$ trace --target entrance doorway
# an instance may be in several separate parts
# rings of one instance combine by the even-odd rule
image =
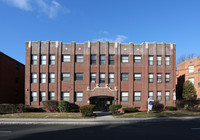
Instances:
[[[97,96],[93,97],[90,97],[90,104],[96,105],[95,110],[96,111],[109,111],[109,106],[113,104],[114,104],[114,97],[108,96]]]

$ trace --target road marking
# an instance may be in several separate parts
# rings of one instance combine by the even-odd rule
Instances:
[[[0,131],[0,133],[11,133],[13,131]]]
[[[193,130],[200,130],[200,128],[190,128]]]

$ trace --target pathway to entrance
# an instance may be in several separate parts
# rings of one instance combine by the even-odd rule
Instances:
[[[96,119],[101,119],[99,120],[103,119],[101,120],[105,119],[108,120],[109,119],[113,119],[111,120],[115,119],[111,114],[110,112],[96,111],[93,112],[96,113]]]

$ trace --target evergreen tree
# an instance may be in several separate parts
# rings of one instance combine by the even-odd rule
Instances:
[[[189,100],[190,99],[194,99],[195,95],[196,95],[196,91],[194,86],[192,82],[188,80],[184,83],[183,88],[183,94],[182,94],[184,99]]]

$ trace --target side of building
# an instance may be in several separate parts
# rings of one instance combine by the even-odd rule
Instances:
[[[16,104],[20,103],[24,104],[24,92],[25,70],[25,66],[19,62],[1,52],[0,53],[0,104]]]
[[[173,99],[175,91],[176,63],[176,45],[172,43],[149,43],[145,42],[141,44],[122,44],[118,42],[90,42],[90,41],[83,43],[63,43],[58,41],[54,42],[47,41],[43,42],[39,41],[35,42],[30,41],[26,43],[26,64],[25,87],[25,105],[38,107],[42,106],[42,101],[47,100],[66,100],[81,106],[88,104],[96,104],[99,108],[113,104],[122,104],[123,106],[136,107],[146,106],[148,97],[153,99],[158,100],[166,106],[170,106],[175,104]]]

